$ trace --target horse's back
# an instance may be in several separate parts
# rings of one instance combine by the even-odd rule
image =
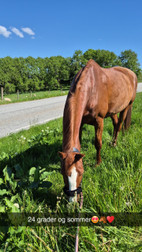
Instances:
[[[134,101],[136,95],[137,83],[137,78],[134,72],[129,69],[121,67],[112,67],[114,68],[104,69],[103,70],[106,74],[108,77],[107,81],[108,99],[108,113],[118,113],[124,109],[131,103]]]

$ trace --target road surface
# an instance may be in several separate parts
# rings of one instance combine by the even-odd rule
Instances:
[[[0,105],[0,138],[19,131],[23,129],[27,129],[31,127],[33,125],[42,124],[52,120],[63,116],[63,110],[66,98],[66,96],[58,96],[60,97],[56,97],[38,100],[33,101],[16,103],[3,105]]]
[[[26,102],[16,103],[4,105],[0,105],[0,138],[19,131],[23,129],[27,129],[31,127],[33,125],[42,124],[47,122],[56,118],[62,117],[63,115],[63,110],[66,98],[66,96],[59,96],[61,97],[56,97],[45,99]],[[142,92],[142,83],[139,83],[138,86],[137,92]]]
[[[142,83],[138,83],[137,92],[142,92]]]

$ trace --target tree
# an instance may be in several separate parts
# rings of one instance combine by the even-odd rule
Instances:
[[[52,56],[54,57],[50,57],[47,64],[46,70],[47,76],[46,75],[47,83],[47,87],[50,91],[50,89],[55,89],[59,88],[59,81],[60,81],[59,77],[60,67],[60,63],[59,56],[55,57],[57,56]]]
[[[115,53],[111,52],[107,50],[96,50],[91,49],[87,50],[84,54],[84,58],[88,61],[89,59],[93,59],[96,62],[102,67],[106,68],[111,67],[118,65],[121,65],[121,62]]]
[[[46,56],[46,58],[42,58],[38,57],[36,60],[36,65],[38,69],[38,71],[37,76],[39,80],[39,84],[40,90],[44,90],[46,86],[46,82],[47,72],[48,59]]]
[[[20,58],[14,58],[13,61],[14,66],[16,69],[17,74],[16,75],[20,77],[18,77],[19,79],[19,85],[17,81],[17,86],[15,81],[15,83],[14,83],[16,87],[16,89],[19,89],[21,91],[27,91],[27,79],[28,81],[27,73],[27,69],[26,60],[22,57],[18,57]]]
[[[0,79],[1,83],[3,86],[8,82],[10,81],[10,76],[13,69],[12,64],[12,58],[8,57],[4,57],[6,58],[2,58],[0,61],[0,72],[1,70],[0,76],[1,74]]]
[[[27,82],[28,90],[31,91],[38,91],[42,89],[41,84],[39,81],[38,77],[37,76],[33,76],[33,78],[29,78]]]
[[[6,83],[4,89],[5,93],[8,94],[15,93],[16,89],[14,84],[12,84]]]
[[[7,77],[4,71],[3,60],[4,59],[0,59],[0,86],[4,86],[7,81]]]
[[[21,90],[21,87],[23,87],[23,82],[21,74],[21,68],[22,70],[20,63],[20,59],[18,58],[13,59],[10,57],[6,57],[0,60],[0,68],[2,72],[3,73],[1,78],[3,78],[3,83],[4,87],[6,84],[7,92],[14,92],[15,90]],[[15,85],[15,89],[14,88]]]
[[[47,80],[48,88],[50,89],[54,89],[61,88],[62,90],[62,84],[68,80],[69,80],[70,72],[70,68],[68,59],[66,59],[61,56],[53,56],[55,57],[50,57],[47,63],[46,69],[47,75]]]
[[[81,50],[76,50],[74,54],[73,55],[71,62],[70,78],[72,80],[77,73],[82,67],[86,65],[87,61],[85,59]]]
[[[22,68],[20,64],[20,60],[17,58],[13,59],[12,58],[11,67],[11,71],[9,72],[10,76],[9,82],[11,85],[15,85],[16,91],[18,90],[21,91],[25,91],[24,88],[24,86],[21,73]]]
[[[69,85],[76,74],[83,66],[85,66],[88,60],[91,59],[95,60],[101,67],[112,67],[118,65],[129,68],[135,72],[139,78],[142,76],[142,72],[137,58],[137,54],[131,50],[122,51],[119,57],[112,52],[105,50],[97,50],[89,49],[84,53],[80,50],[75,51],[72,57],[65,58],[61,56],[58,56],[42,58],[39,57],[36,59],[32,57],[22,58],[23,57],[15,58],[8,57],[0,58],[0,85],[4,87],[4,89],[7,93],[11,93],[17,91],[24,92],[29,90],[33,91],[37,90],[54,89],[62,89],[64,85]]]
[[[121,59],[122,66],[130,69],[135,72],[137,76],[139,76],[141,72],[140,65],[137,58],[137,54],[134,51],[130,50],[124,50],[126,51],[122,51],[119,57],[120,61]]]

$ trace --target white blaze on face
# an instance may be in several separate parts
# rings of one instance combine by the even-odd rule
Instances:
[[[73,167],[72,171],[71,172],[71,176],[68,176],[69,190],[71,191],[77,189],[77,174],[76,167]],[[77,201],[77,195],[73,196],[75,197],[69,197],[69,201],[72,202]]]

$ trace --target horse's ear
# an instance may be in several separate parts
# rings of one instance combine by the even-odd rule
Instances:
[[[65,159],[67,155],[66,153],[62,152],[58,152],[58,153],[60,157],[60,158]]]
[[[75,158],[77,161],[84,157],[85,155],[86,154],[76,153],[75,154]]]

